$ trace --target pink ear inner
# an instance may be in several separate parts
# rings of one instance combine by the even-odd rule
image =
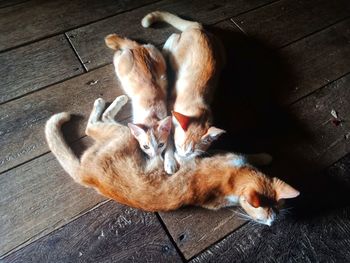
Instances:
[[[159,128],[161,131],[169,133],[171,131],[172,121],[170,116],[168,117],[167,117],[160,121],[160,125]]]
[[[277,178],[273,178],[273,182],[275,187],[276,194],[276,198],[277,200],[284,199],[288,199],[297,197],[297,196],[301,193],[286,183],[281,180]]]
[[[172,113],[173,115],[179,123],[184,131],[186,131],[188,128],[191,118],[180,113],[173,111]]]
[[[248,203],[255,208],[261,207],[260,206],[260,200],[257,192],[256,191],[252,191],[248,194],[247,199]]]

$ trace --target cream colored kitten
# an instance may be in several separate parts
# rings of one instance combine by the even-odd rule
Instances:
[[[226,131],[212,126],[212,114],[209,106],[217,82],[218,76],[223,64],[224,58],[220,44],[213,36],[211,36],[203,29],[200,23],[184,20],[170,13],[157,11],[149,14],[143,18],[142,23],[143,27],[148,27],[153,23],[157,21],[164,21],[170,24],[182,32],[181,34],[172,34],[166,42],[163,48],[164,53],[168,58],[176,77],[173,92],[173,118],[175,126],[174,135],[175,146],[177,155],[183,158],[188,159],[199,155],[207,150],[211,143]]]
[[[171,117],[167,115],[166,99],[167,95],[166,64],[160,51],[151,44],[141,45],[128,39],[112,34],[105,38],[106,45],[110,48],[116,50],[113,61],[116,73],[126,93],[132,100],[133,122],[128,124],[132,134],[137,139],[142,150],[151,158],[160,158],[167,146],[172,124]],[[171,174],[176,171],[177,165],[173,154],[165,154],[164,166],[167,173]]]

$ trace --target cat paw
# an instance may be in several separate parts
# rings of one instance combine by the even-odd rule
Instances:
[[[105,104],[105,103],[104,99],[100,98],[99,98],[95,100],[94,103],[94,107],[97,108],[104,108]]]
[[[167,174],[173,174],[178,170],[178,166],[176,160],[173,158],[165,158],[164,163],[164,168]]]
[[[122,106],[126,104],[128,101],[128,96],[124,95],[120,95],[122,96],[118,96],[115,100],[116,103],[117,101],[117,104]]]

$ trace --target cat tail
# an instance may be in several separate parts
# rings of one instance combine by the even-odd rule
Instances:
[[[270,154],[266,153],[260,153],[256,154],[249,154],[245,155],[246,158],[249,164],[250,162],[252,165],[263,166],[270,165],[273,160],[273,158]]]
[[[148,14],[142,19],[141,23],[143,27],[147,28],[151,26],[154,23],[158,21],[162,21],[167,23],[171,25],[177,29],[181,31],[185,31],[187,29],[191,28],[195,28],[202,29],[202,25],[200,23],[191,21],[185,20],[175,15],[168,12],[156,11]]]
[[[121,50],[130,49],[134,48],[138,46],[137,43],[129,39],[121,37],[116,34],[110,34],[105,37],[105,42],[108,48],[115,50]]]
[[[70,120],[70,114],[66,112],[62,112],[54,115],[46,122],[45,129],[45,133],[47,142],[50,149],[61,165],[64,169],[76,182],[80,182],[81,180],[78,175],[80,164],[79,160],[73,152],[66,143],[63,137],[61,130],[61,126],[66,122]]]

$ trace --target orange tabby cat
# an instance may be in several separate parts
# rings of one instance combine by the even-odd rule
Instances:
[[[177,155],[186,159],[197,156],[206,151],[210,144],[226,131],[212,126],[211,120],[212,116],[209,105],[211,101],[213,92],[217,82],[219,73],[223,65],[223,51],[220,44],[215,38],[204,31],[200,23],[184,20],[170,13],[156,11],[145,16],[142,21],[143,27],[148,27],[153,23],[157,21],[164,21],[170,24],[182,32],[181,34],[172,34],[166,42],[163,48],[164,54],[168,56],[169,61],[176,77],[173,98],[174,96],[175,100],[172,106],[175,125],[174,138]]]
[[[298,196],[299,192],[287,184],[276,178],[269,178],[248,164],[242,156],[231,154],[223,154],[205,158],[192,159],[180,167],[179,171],[170,177],[164,172],[162,161],[143,158],[142,154],[136,141],[128,128],[116,122],[114,117],[120,109],[127,101],[126,95],[118,97],[103,114],[105,104],[102,99],[96,100],[85,132],[95,140],[95,144],[85,151],[80,161],[73,153],[64,140],[60,128],[62,124],[68,121],[70,117],[69,113],[60,113],[51,117],[46,124],[45,131],[47,141],[51,150],[65,170],[77,183],[93,188],[106,197],[111,198],[123,204],[149,211],[166,211],[173,210],[185,205],[194,205],[212,209],[217,209],[229,206],[240,205],[252,219],[260,223],[271,225],[275,217],[275,210],[279,200]]]
[[[171,116],[167,116],[166,100],[167,96],[166,64],[160,51],[151,44],[141,45],[134,41],[111,34],[106,37],[105,41],[108,47],[116,51],[113,59],[115,70],[123,88],[132,101],[133,123],[129,123],[128,125],[132,133],[139,143],[142,150],[151,158],[160,158],[167,146],[172,124]],[[176,171],[177,165],[173,154],[169,153],[165,155],[164,166],[166,171],[171,174]]]

